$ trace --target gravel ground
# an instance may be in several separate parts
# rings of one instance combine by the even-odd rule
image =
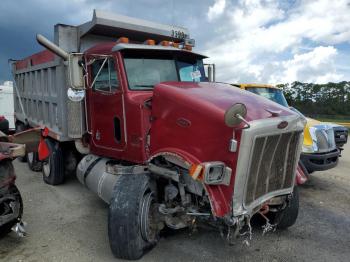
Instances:
[[[230,246],[223,240],[217,232],[200,229],[196,232],[192,233],[186,230],[177,232],[162,238],[157,246],[143,257],[142,261],[282,261],[350,261],[350,143],[348,143],[337,167],[328,171],[314,173],[308,183],[300,189],[300,211],[297,223],[287,231],[279,232],[271,232],[264,236],[259,228],[254,228],[253,237],[249,247],[243,244],[242,240],[238,240],[234,246]],[[70,179],[66,184],[55,187],[49,186],[43,183],[41,173],[30,172],[26,164],[14,161],[18,179],[17,184],[21,191],[24,202],[24,219],[27,223],[28,236],[24,238],[17,238],[13,233],[0,240],[0,261],[116,261],[110,252],[107,233],[107,206],[92,193],[87,190],[74,178]]]

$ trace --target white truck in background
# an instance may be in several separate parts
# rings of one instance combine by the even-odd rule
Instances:
[[[8,120],[10,129],[14,129],[15,128],[14,119],[14,110],[13,89],[13,82],[11,81],[5,81],[4,83],[0,85],[0,116],[4,117]]]

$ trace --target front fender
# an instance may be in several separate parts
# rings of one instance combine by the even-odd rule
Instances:
[[[222,217],[229,213],[231,210],[232,192],[233,188],[232,188],[234,177],[233,175],[229,186],[223,185],[207,185],[203,183],[205,189],[209,198],[213,215],[217,217]],[[153,159],[159,156],[169,157],[175,157],[179,160],[183,167],[187,167],[188,169],[193,165],[197,165],[202,162],[192,155],[180,149],[174,148],[166,148],[154,152],[151,156],[148,161],[149,163]]]

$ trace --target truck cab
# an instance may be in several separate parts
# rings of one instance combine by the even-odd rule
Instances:
[[[306,117],[307,122],[304,131],[304,137],[301,157],[300,157],[303,164],[309,173],[325,170],[335,167],[338,162],[340,152],[336,145],[335,139],[336,135],[333,129],[333,126],[327,123],[323,123],[314,119]],[[275,102],[285,107],[289,107],[282,90],[272,85],[260,84],[233,84],[235,86],[266,98]],[[290,108],[301,115],[303,114],[296,109]]]
[[[296,172],[303,136],[304,118],[287,108],[227,84],[208,82],[205,76],[203,60],[205,56],[192,51],[194,42],[185,28],[160,24],[118,15],[95,11],[92,20],[79,26],[55,25],[55,44],[43,36],[37,35],[38,42],[48,49],[12,64],[18,93],[15,97],[16,125],[22,129],[37,127],[42,128],[42,136],[37,152],[37,161],[42,162],[43,181],[50,185],[63,184],[67,171],[75,171],[79,181],[109,205],[108,222],[108,234],[112,252],[116,257],[126,259],[139,259],[159,241],[159,232],[166,227],[176,230],[204,222],[223,228],[229,242],[241,234],[251,235],[250,221],[252,216],[261,215],[265,220],[266,229],[284,229],[294,225],[298,215],[298,190],[295,186]],[[27,78],[37,81],[34,86]],[[20,107],[21,103],[29,106]]]

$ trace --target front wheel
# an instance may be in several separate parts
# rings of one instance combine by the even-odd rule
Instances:
[[[294,186],[294,188],[293,192],[288,201],[287,205],[284,209],[280,211],[275,214],[274,223],[275,224],[276,224],[278,229],[286,229],[295,224],[296,221],[298,216],[299,208],[299,191],[297,186]]]
[[[135,260],[141,258],[145,252],[155,246],[159,237],[159,224],[156,219],[156,193],[155,186],[147,175],[143,174],[137,175],[121,175],[114,188],[113,196],[110,202],[108,221],[108,231],[110,246],[115,257],[123,259]]]

